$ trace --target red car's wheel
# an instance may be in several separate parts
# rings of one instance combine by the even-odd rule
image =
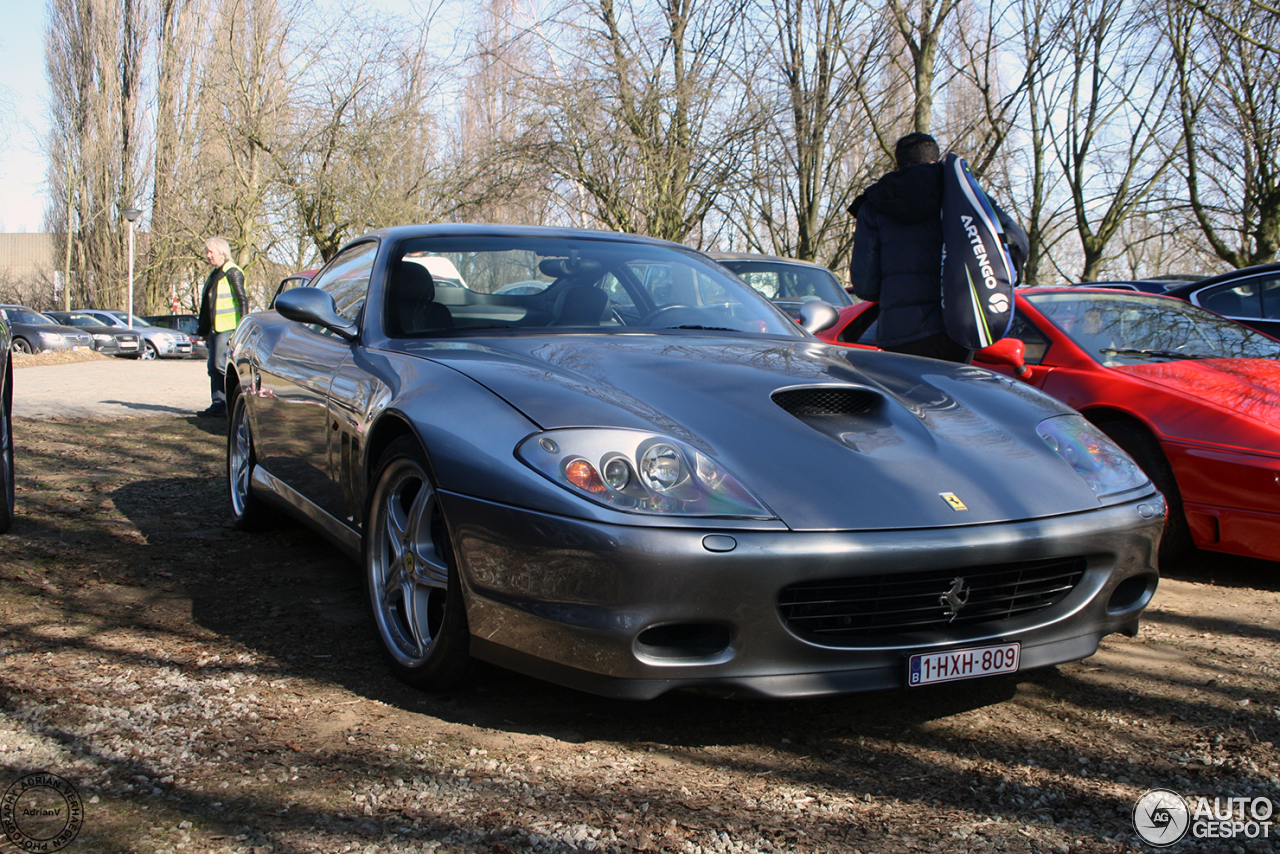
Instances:
[[[1105,420],[1096,424],[1102,430],[1134,459],[1165,497],[1168,507],[1168,517],[1159,548],[1159,562],[1161,566],[1175,562],[1185,556],[1193,545],[1185,515],[1181,495],[1170,465],[1158,442],[1146,428],[1141,425],[1125,420]]]

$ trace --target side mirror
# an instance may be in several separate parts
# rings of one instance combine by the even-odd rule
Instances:
[[[1015,338],[1003,338],[974,353],[974,360],[994,364],[1003,365],[1011,368],[1017,377],[1024,377],[1029,371],[1025,361],[1025,345],[1022,340]]]
[[[355,324],[338,315],[332,296],[326,291],[316,288],[304,286],[290,289],[281,293],[276,297],[274,307],[277,312],[287,319],[301,323],[318,325],[333,332],[348,341],[355,340],[358,335],[358,329]]]
[[[836,324],[839,319],[839,312],[834,306],[822,300],[810,300],[801,305],[799,322],[804,329],[812,334],[820,332],[830,328]]]

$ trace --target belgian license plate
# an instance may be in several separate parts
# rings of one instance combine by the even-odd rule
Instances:
[[[913,655],[909,660],[908,684],[913,687],[923,685],[967,679],[1017,671],[1020,663],[1020,643],[996,645],[954,650],[945,652]]]

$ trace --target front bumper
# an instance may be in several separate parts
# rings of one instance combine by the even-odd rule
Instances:
[[[1118,631],[1133,633],[1159,579],[1154,560],[1166,509],[1159,494],[1129,503],[1067,516],[1016,523],[942,529],[827,533],[620,526],[547,515],[450,494],[444,500],[461,570],[474,656],[551,681],[608,696],[646,700],[673,689],[695,689],[728,695],[799,697],[904,687],[911,654],[1010,642],[1021,643],[1021,670],[1081,659],[1094,653],[1102,636]],[[903,572],[964,573],[967,568],[1066,557],[1080,559],[1084,572],[1060,601],[1034,613],[968,626],[820,641],[789,628],[779,606],[779,591],[796,583]]]
[[[158,357],[163,358],[186,358],[190,356],[192,352],[192,344],[189,340],[185,341],[169,341],[167,342],[162,339],[149,339],[156,348]]]

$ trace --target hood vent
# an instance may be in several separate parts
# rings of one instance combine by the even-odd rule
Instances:
[[[826,387],[793,388],[776,391],[771,399],[783,409],[810,427],[855,450],[862,450],[859,443],[866,436],[888,426],[886,414],[885,397],[872,390],[856,387]]]
[[[814,418],[834,417],[857,418],[874,414],[884,400],[879,394],[865,389],[849,388],[818,387],[789,389],[776,392],[772,396],[773,401],[786,411],[803,420]]]

